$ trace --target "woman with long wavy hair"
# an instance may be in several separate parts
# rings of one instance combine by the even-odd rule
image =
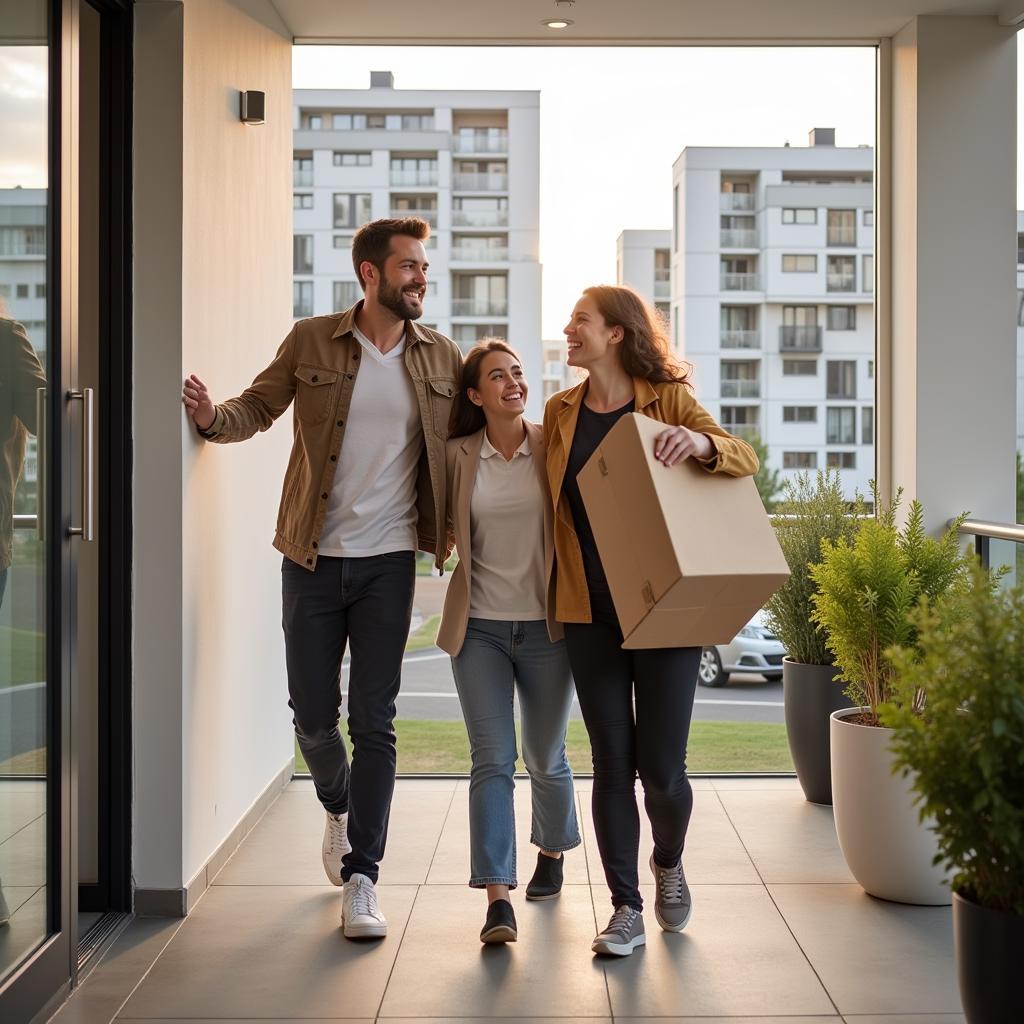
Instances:
[[[656,888],[655,915],[664,931],[681,931],[690,919],[692,904],[681,858],[693,800],[685,758],[701,648],[622,650],[623,637],[576,476],[620,416],[636,412],[666,424],[655,440],[655,456],[667,469],[692,458],[706,471],[745,477],[758,471],[758,458],[747,443],[726,433],[693,397],[684,368],[673,358],[661,320],[635,292],[625,287],[597,286],[585,289],[565,329],[569,365],[588,371],[585,381],[549,399],[543,416],[549,484],[555,514],[556,620],[563,624],[576,689],[593,750],[594,784],[592,799],[595,831],[613,907],[612,918],[591,944],[594,952],[623,956],[645,942],[638,870],[639,820],[634,781],[639,774],[654,839],[654,852],[650,862]]]
[[[487,889],[488,910],[480,938],[485,943],[516,941],[518,932],[509,892],[517,886],[514,803],[514,772],[517,755],[512,696],[518,694],[522,715],[522,755],[531,780],[532,816],[531,842],[539,848],[536,868],[525,893],[528,900],[552,899],[561,892],[564,851],[579,845],[572,776],[564,746],[573,688],[565,646],[550,603],[553,550],[552,507],[547,490],[542,430],[524,418],[528,386],[518,354],[501,339],[482,340],[467,354],[453,407],[447,448],[450,518],[460,559],[447,592],[437,644],[452,656],[453,672],[470,741],[472,763],[469,793],[471,862],[470,887]]]

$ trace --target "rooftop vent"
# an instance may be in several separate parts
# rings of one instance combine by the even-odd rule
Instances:
[[[822,146],[835,147],[835,128],[814,128],[809,133],[809,145],[812,147],[820,147]]]
[[[394,89],[394,77],[392,71],[371,71],[370,76],[370,88],[379,88]]]

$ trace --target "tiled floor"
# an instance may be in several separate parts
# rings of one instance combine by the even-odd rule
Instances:
[[[487,1018],[490,1024],[530,1019],[530,1024],[665,1020],[706,1024],[956,1024],[962,1022],[952,954],[950,909],[892,905],[870,898],[851,880],[837,847],[830,810],[805,803],[795,782],[787,780],[698,780],[686,862],[695,903],[693,920],[683,935],[661,933],[651,912],[646,914],[648,945],[625,960],[596,958],[588,945],[610,910],[594,840],[587,779],[577,783],[584,846],[567,854],[566,885],[559,900],[531,905],[514,893],[521,939],[508,947],[481,947],[477,937],[485,907],[483,894],[468,889],[467,782],[406,780],[398,784],[379,892],[391,929],[383,943],[349,943],[339,932],[340,891],[325,883],[318,858],[322,816],[309,782],[295,781],[257,825],[185,922],[136,920],[55,1018],[58,1024],[97,1024],[117,1021],[357,1021],[407,1024]],[[535,856],[528,845],[528,783],[517,788],[520,875],[528,877]],[[640,858],[645,864],[651,841],[645,836]]]

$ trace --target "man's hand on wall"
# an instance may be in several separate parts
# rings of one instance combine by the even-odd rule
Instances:
[[[205,383],[193,373],[184,381],[182,399],[183,403],[196,426],[201,430],[207,430],[212,424],[215,417],[215,407],[209,395]]]

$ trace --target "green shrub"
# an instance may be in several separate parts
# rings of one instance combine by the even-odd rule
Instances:
[[[876,516],[858,520],[853,540],[841,537],[835,542],[823,541],[821,562],[810,567],[809,573],[817,589],[811,598],[814,608],[811,619],[824,630],[827,644],[852,702],[868,709],[866,724],[878,725],[878,706],[895,698],[894,668],[886,653],[891,646],[916,647],[916,630],[908,616],[924,595],[932,600],[966,583],[967,560],[959,549],[958,529],[966,514],[956,519],[939,540],[928,536],[923,527],[923,508],[917,500],[911,503],[906,523],[901,529],[895,524],[903,489],[884,508],[879,504],[877,486],[871,484]],[[923,690],[911,695],[912,708],[919,712],[924,702]]]
[[[953,887],[985,906],[1024,915],[1024,627],[1024,582],[1002,594],[987,573],[975,563],[971,569],[969,587],[955,590],[934,605],[927,600],[909,616],[917,646],[900,646],[887,652],[904,693],[927,688],[928,701],[922,715],[916,714],[905,699],[881,707],[882,722],[894,729],[893,747],[897,765],[911,773],[922,817],[933,816],[939,844],[938,860],[951,868]]]

